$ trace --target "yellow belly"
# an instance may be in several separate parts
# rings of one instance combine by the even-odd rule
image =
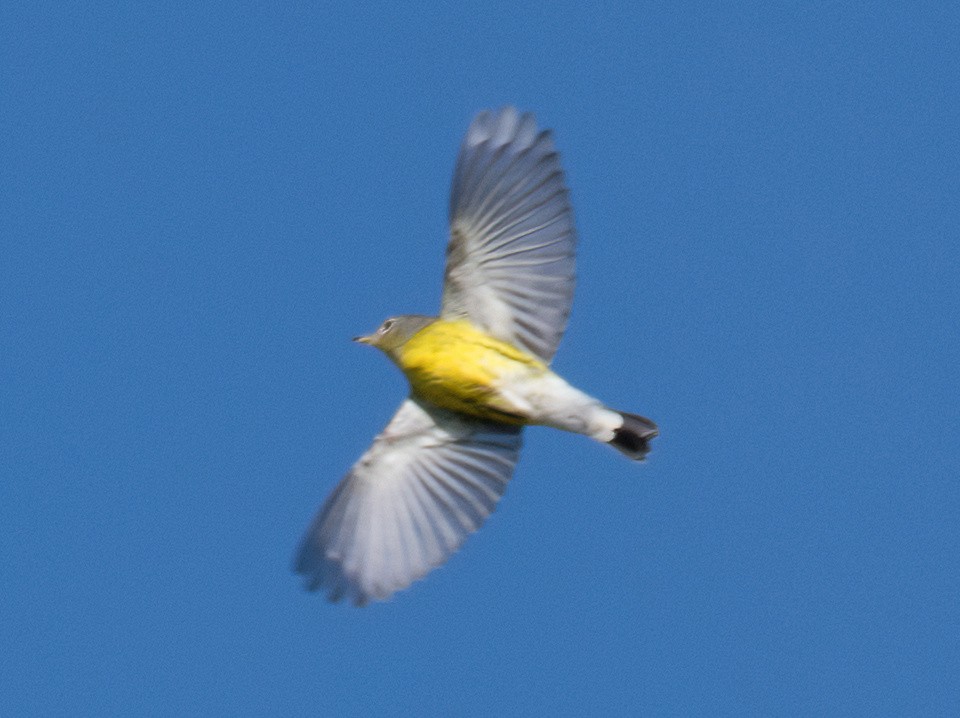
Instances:
[[[407,376],[414,394],[440,407],[485,419],[520,425],[526,423],[522,412],[501,397],[496,388],[500,378],[524,372],[536,373],[548,371],[547,366],[534,357],[505,342],[496,339],[479,330],[466,320],[445,321],[439,320],[423,328],[395,352],[394,359]]]

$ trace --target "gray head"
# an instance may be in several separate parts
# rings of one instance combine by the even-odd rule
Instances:
[[[386,319],[374,334],[366,336],[355,337],[354,341],[375,346],[389,355],[404,344],[416,333],[436,320],[438,318],[422,315],[402,315]]]

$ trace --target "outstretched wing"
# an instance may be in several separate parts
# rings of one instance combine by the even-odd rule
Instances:
[[[446,561],[493,510],[513,472],[521,443],[520,428],[477,421],[407,399],[381,434],[330,495],[305,533],[295,558],[294,570],[304,576],[309,590],[324,588],[334,602],[347,595],[358,606],[375,599],[385,599]]]
[[[441,312],[443,318],[465,317],[495,337],[515,344],[549,363],[566,328],[574,287],[575,228],[559,158],[548,131],[539,132],[532,114],[519,115],[511,106],[495,113],[481,112],[472,122],[463,141],[453,179],[450,212],[450,237]]]

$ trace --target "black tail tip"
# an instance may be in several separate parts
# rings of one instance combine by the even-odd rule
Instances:
[[[639,461],[644,459],[650,449],[649,442],[659,434],[657,425],[651,420],[641,416],[623,412],[619,412],[623,418],[623,425],[614,431],[614,438],[608,443],[631,459]]]

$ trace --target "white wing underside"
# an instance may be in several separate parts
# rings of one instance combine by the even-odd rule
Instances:
[[[521,442],[519,429],[470,419],[407,399],[382,433],[331,494],[304,535],[295,560],[295,571],[304,575],[309,589],[324,588],[332,601],[347,597],[360,606],[372,599],[382,599],[407,586],[447,560],[494,509],[513,472]]]
[[[575,228],[559,158],[548,132],[538,132],[534,118],[508,107],[496,113],[482,112],[472,122],[463,141],[454,174],[450,210],[450,237],[441,312],[443,318],[465,316],[492,335],[516,345],[549,363],[566,328],[574,287]]]

